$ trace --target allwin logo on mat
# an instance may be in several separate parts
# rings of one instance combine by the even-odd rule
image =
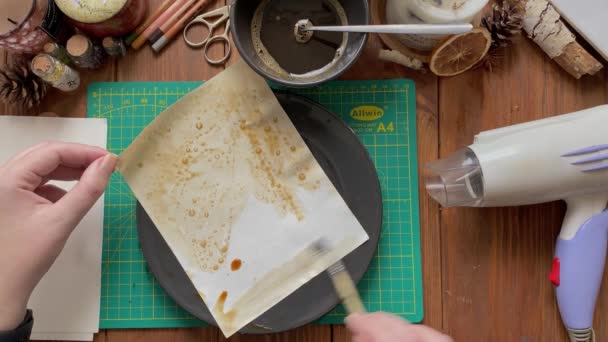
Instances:
[[[359,106],[352,109],[350,113],[351,118],[361,121],[373,121],[379,119],[384,115],[384,111],[382,108],[375,106],[368,105],[366,106]]]

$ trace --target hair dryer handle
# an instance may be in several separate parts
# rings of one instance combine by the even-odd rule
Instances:
[[[585,222],[571,239],[558,238],[557,242],[553,269],[551,279],[555,286],[559,309],[564,325],[570,330],[584,330],[592,327],[595,304],[600,287],[604,268],[608,239],[608,211],[604,211],[589,219]]]

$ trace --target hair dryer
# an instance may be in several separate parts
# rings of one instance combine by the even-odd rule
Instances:
[[[608,104],[577,112],[483,132],[476,136],[473,144],[445,158],[431,163],[427,166],[426,189],[433,198],[446,207],[464,206],[491,207],[533,204],[563,199],[567,204],[567,212],[556,244],[555,255],[549,278],[555,287],[559,310],[571,342],[594,341],[595,336],[592,325],[595,304],[602,280],[608,240],[608,213],[605,209],[608,199]]]

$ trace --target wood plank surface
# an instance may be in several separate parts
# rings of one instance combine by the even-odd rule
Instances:
[[[441,214],[441,237],[443,264],[443,328],[458,341],[567,341],[559,316],[552,286],[548,279],[556,239],[566,207],[563,203],[550,203],[532,206],[496,209],[444,209]],[[529,39],[521,39],[515,46],[509,49],[502,68],[492,73],[475,71],[451,78],[439,79],[439,133],[440,151],[442,156],[472,143],[473,136],[481,131],[569,112],[608,102],[605,74],[576,81],[549,60]],[[595,324],[599,341],[608,339],[608,331],[600,318],[608,313],[608,293],[603,286]]]

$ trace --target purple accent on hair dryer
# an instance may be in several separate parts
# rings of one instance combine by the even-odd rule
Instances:
[[[594,162],[601,161],[608,159],[608,154],[599,154],[601,155],[597,155],[590,157],[577,160],[571,163],[572,165],[576,165]]]
[[[555,256],[560,259],[560,285],[556,287],[557,300],[561,316],[565,326],[571,329],[584,329],[592,327],[594,310],[602,279],[604,268],[608,238],[608,211],[604,211],[587,220],[571,240],[563,240],[558,238],[556,248]]]
[[[608,169],[608,164],[604,164],[604,165],[593,166],[591,167],[585,168],[580,171],[584,172],[588,172],[602,170]]]
[[[591,146],[571,151],[561,155],[561,157],[575,156],[576,155],[584,154],[606,150],[608,149],[608,144],[601,144],[603,145],[599,145]]]
[[[604,145],[599,145],[587,147],[569,152],[565,154],[561,155],[561,157],[567,157],[574,156],[596,152],[601,151],[608,149],[608,144],[602,144]],[[594,156],[576,160],[570,164],[575,165],[584,164],[588,163],[602,161],[608,159],[608,154],[602,154]],[[601,164],[597,165],[588,167],[581,170],[583,172],[589,172],[608,169],[608,164]]]

